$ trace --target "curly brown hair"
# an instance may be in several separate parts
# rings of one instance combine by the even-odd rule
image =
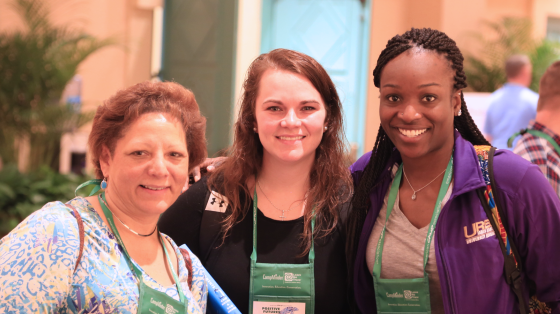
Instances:
[[[127,128],[142,115],[148,113],[167,113],[180,121],[186,134],[186,140],[189,156],[189,171],[204,160],[207,154],[205,134],[206,120],[201,114],[193,93],[179,84],[172,82],[152,82],[146,81],[119,91],[107,100],[97,110],[93,121],[92,130],[89,136],[88,145],[95,171],[95,176],[99,179],[103,178],[99,160],[104,146],[113,154],[117,141],[124,136]]]
[[[256,123],[255,110],[260,80],[264,72],[270,69],[287,71],[306,77],[321,95],[326,107],[326,118],[325,125],[329,126],[316,150],[315,161],[309,175],[310,185],[308,201],[315,206],[307,206],[304,214],[303,255],[309,251],[312,237],[311,228],[312,208],[315,207],[316,224],[314,234],[316,238],[329,234],[339,222],[339,206],[350,198],[352,191],[352,183],[349,171],[345,165],[347,145],[344,132],[342,105],[334,84],[325,70],[316,60],[302,53],[285,49],[277,49],[264,54],[254,60],[247,71],[238,119],[234,127],[234,144],[228,152],[229,157],[210,177],[208,183],[210,189],[223,191],[231,206],[231,210],[223,222],[222,231],[224,240],[231,228],[247,214],[252,196],[246,185],[247,179],[260,171],[263,159],[263,146],[253,128]],[[243,205],[240,196],[242,191],[246,196]]]

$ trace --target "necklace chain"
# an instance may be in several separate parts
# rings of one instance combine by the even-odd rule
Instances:
[[[291,205],[287,210],[281,209],[275,206],[267,196],[264,192],[261,186],[260,185],[259,181],[257,179],[257,186],[258,186],[262,193],[271,205],[277,210],[282,212],[282,215],[280,215],[280,219],[281,217],[283,222],[285,218],[285,213],[291,211],[292,207]]]
[[[133,230],[128,226],[117,216],[111,211],[108,205],[102,197],[101,199],[107,208],[111,213],[111,214],[119,220],[123,226],[125,226],[128,230],[137,235],[143,237],[148,237],[154,234],[157,229],[157,224],[154,230],[149,234],[146,235],[142,234],[139,233]]]
[[[447,170],[446,168],[443,172],[442,172],[439,174],[427,184],[421,188],[417,190],[414,189],[411,184],[407,177],[404,167],[403,165],[403,172],[406,180],[410,187],[413,191],[412,200],[416,200],[416,193],[422,190],[432,183],[433,182]]]

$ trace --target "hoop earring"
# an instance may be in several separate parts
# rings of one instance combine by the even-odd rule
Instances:
[[[106,189],[107,187],[107,182],[105,177],[104,177],[100,185],[101,187],[101,189]]]

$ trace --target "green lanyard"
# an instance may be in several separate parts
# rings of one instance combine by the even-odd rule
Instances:
[[[313,236],[309,256],[309,264],[289,264],[257,263],[257,209],[258,199],[255,187],[253,205],[253,250],[251,256],[249,314],[272,313],[287,313],[312,314],[316,311],[314,307],[315,301],[314,264],[315,257]],[[315,222],[314,215],[311,222],[311,231],[313,234]]]
[[[161,235],[158,231],[158,236],[162,245],[165,255],[176,285],[180,300],[180,302],[167,295],[167,294],[156,290],[146,285],[143,281],[142,271],[134,264],[115,225],[112,212],[107,208],[104,191],[98,197],[99,202],[112,231],[124,253],[128,264],[135,274],[139,282],[139,286],[138,313],[143,314],[163,313],[170,314],[182,314],[187,313],[187,307],[188,303],[172,264],[171,260]],[[97,185],[90,194],[91,196],[100,190],[99,184],[101,180],[90,180],[79,185],[75,192],[88,185]]]
[[[519,132],[518,132],[511,136],[508,140],[507,144],[510,149],[512,146],[513,141],[517,136],[521,134],[528,133],[546,140],[553,146],[557,154],[560,156],[560,147],[553,138],[549,135],[541,131],[530,129],[526,129]]]
[[[403,164],[399,167],[390,189],[385,224],[383,228],[376,248],[375,257],[375,263],[373,269],[373,276],[377,307],[378,313],[430,313],[429,283],[425,269],[427,264],[431,243],[435,233],[435,227],[443,206],[442,205],[443,200],[451,183],[453,172],[453,156],[450,157],[436,202],[426,238],[423,257],[423,266],[424,278],[404,279],[381,279],[381,265],[386,227],[391,213],[394,206],[402,177],[402,172]]]

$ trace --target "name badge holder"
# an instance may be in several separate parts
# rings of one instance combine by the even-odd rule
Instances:
[[[377,313],[431,313],[429,282],[428,276],[425,270],[429,255],[430,246],[434,235],[434,230],[442,208],[442,201],[451,183],[453,171],[453,156],[449,160],[436,202],[425,243],[423,259],[423,271],[424,275],[422,278],[404,279],[384,279],[380,278],[381,270],[381,264],[386,226],[395,203],[399,187],[402,177],[402,172],[403,164],[399,167],[390,189],[385,224],[382,230],[377,246],[375,256],[375,263],[373,269],[373,279],[377,309]]]
[[[256,190],[255,188],[253,204],[253,250],[251,256],[250,292],[249,309],[249,314],[296,313],[314,314],[315,293],[314,272],[314,261],[315,257],[313,239],[311,245],[308,264],[289,264],[257,263],[257,206],[258,202]],[[311,224],[313,233],[315,221],[313,216]]]

